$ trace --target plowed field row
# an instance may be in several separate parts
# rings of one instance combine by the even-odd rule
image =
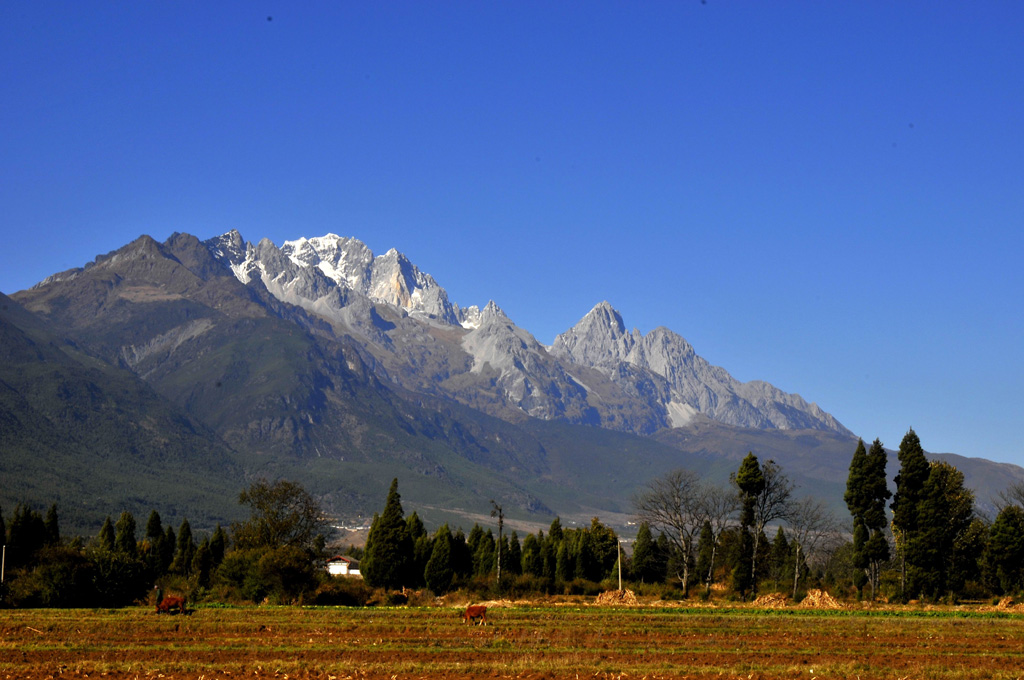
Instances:
[[[671,678],[796,678],[921,679],[981,678],[999,680],[1024,677],[1024,616],[1002,613],[845,611],[841,612],[739,609],[521,607],[490,609],[486,626],[464,625],[457,610],[444,608],[202,608],[187,616],[155,615],[151,609],[97,610],[0,610],[0,678],[6,680],[69,677],[142,678],[376,678]]]

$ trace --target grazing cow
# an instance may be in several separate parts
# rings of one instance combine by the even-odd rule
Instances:
[[[476,619],[480,619],[480,625],[486,624],[486,606],[482,605],[471,605],[466,608],[463,618],[465,623],[470,623]]]
[[[185,597],[173,596],[169,596],[162,599],[156,606],[156,614],[163,612],[170,614],[172,613],[172,609],[182,614],[186,613]]]

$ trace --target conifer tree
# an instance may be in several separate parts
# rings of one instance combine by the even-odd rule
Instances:
[[[892,525],[900,560],[901,578],[901,597],[906,601],[908,589],[908,554],[912,559],[914,544],[918,537],[918,506],[930,469],[918,436],[911,427],[900,443],[898,454],[900,470],[895,479],[896,491],[890,506],[893,512]]]
[[[398,481],[396,477],[391,484],[383,511],[371,526],[361,571],[367,583],[371,586],[398,589],[410,583],[410,571],[413,553],[413,541],[409,535],[398,491]]]
[[[988,552],[988,559],[994,568],[999,587],[1003,593],[1020,592],[1024,587],[1024,509],[1017,505],[1007,505],[1001,509],[990,529]]]
[[[543,576],[542,542],[533,534],[527,534],[523,540],[522,549],[522,561],[523,573],[529,574],[535,576]]]
[[[645,583],[656,583],[661,579],[656,569],[655,545],[653,535],[647,522],[645,522],[640,524],[634,545],[632,559],[632,568],[634,577]]]
[[[130,557],[137,557],[136,530],[136,523],[131,513],[123,510],[115,526],[116,533],[115,540],[115,551]]]
[[[512,534],[507,540],[507,558],[503,563],[503,567],[507,570],[509,574],[516,575],[522,574],[522,551],[517,532],[513,530]]]
[[[887,456],[880,440],[876,438],[869,451],[865,450],[863,440],[859,440],[850,467],[844,499],[854,520],[853,545],[855,567],[865,570],[872,589],[871,598],[875,597],[879,581],[881,564],[889,558],[888,542],[884,533],[886,525],[885,502],[891,495],[888,489],[885,471]]]
[[[555,578],[557,582],[566,583],[573,580],[575,573],[575,562],[570,554],[569,548],[567,540],[562,540],[558,545],[555,560]]]
[[[435,532],[432,543],[432,552],[426,563],[424,573],[424,580],[428,588],[437,595],[445,594],[450,588],[455,575],[452,566],[452,535],[446,523]]]
[[[223,528],[218,524],[210,540],[209,546],[212,564],[215,569],[223,562],[228,543],[227,535]]]
[[[52,546],[59,545],[61,541],[57,508],[56,502],[49,507],[44,523],[46,534],[46,544]]]
[[[695,569],[698,578],[709,587],[712,578],[713,562],[715,547],[715,539],[713,530],[710,520],[704,522],[698,539],[697,550],[697,559]]]
[[[750,451],[742,462],[733,479],[739,491],[741,504],[740,527],[740,549],[736,566],[733,573],[733,586],[742,596],[746,596],[747,591],[755,588],[754,580],[756,575],[755,541],[752,530],[755,520],[755,506],[757,498],[765,488],[765,480],[757,458]]]
[[[461,527],[452,535],[452,554],[451,561],[453,570],[456,578],[468,578],[472,573],[472,555],[467,544],[466,537]]]
[[[115,547],[115,536],[114,527],[112,522],[110,516],[107,516],[98,534],[96,546],[99,550],[113,552]]]
[[[913,575],[914,590],[933,597],[959,592],[963,588],[964,572],[961,562],[968,545],[966,541],[973,518],[974,508],[974,493],[964,487],[964,474],[948,463],[933,462],[921,493],[917,514],[918,536],[910,546],[911,554],[907,557],[914,570]]]
[[[186,576],[190,575],[196,549],[196,544],[193,538],[190,525],[187,519],[183,519],[178,531],[174,556],[170,568],[172,572]]]

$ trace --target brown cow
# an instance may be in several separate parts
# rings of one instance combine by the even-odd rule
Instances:
[[[466,608],[463,618],[465,623],[469,623],[476,619],[480,619],[480,625],[486,624],[486,606],[482,605],[471,605]]]
[[[185,598],[177,596],[169,596],[162,599],[156,606],[156,614],[163,612],[170,614],[172,609],[176,609],[178,613],[185,614],[186,610]]]

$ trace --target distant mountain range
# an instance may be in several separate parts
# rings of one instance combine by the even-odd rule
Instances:
[[[279,248],[266,239],[253,246],[235,230],[208,241],[177,233],[161,244],[145,236],[80,268],[55,274],[28,290],[0,299],[0,425],[2,430],[0,507],[57,501],[86,528],[123,508],[210,523],[234,518],[238,491],[257,476],[300,480],[343,523],[378,510],[392,476],[398,476],[404,501],[429,518],[468,518],[488,511],[493,498],[521,520],[549,523],[552,513],[578,519],[623,517],[631,512],[629,498],[646,480],[675,467],[690,467],[723,482],[748,450],[777,461],[805,492],[826,497],[838,510],[856,436],[815,404],[762,382],[741,383],[700,357],[681,336],[665,328],[628,332],[620,314],[604,301],[546,347],[495,305],[461,307],[436,281],[395,249],[377,257],[359,240],[332,235],[286,242]],[[1024,468],[956,457],[982,502],[1024,474]]]

